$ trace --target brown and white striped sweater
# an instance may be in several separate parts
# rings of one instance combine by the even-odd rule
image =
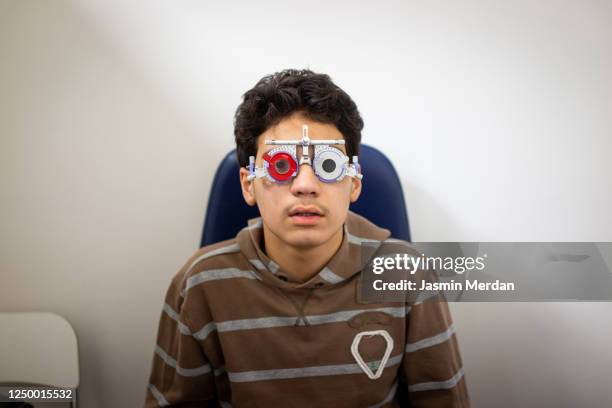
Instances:
[[[447,303],[436,298],[416,303],[359,303],[357,295],[358,281],[363,264],[361,243],[365,240],[383,241],[389,238],[389,231],[378,227],[359,215],[348,213],[342,245],[325,268],[306,283],[293,282],[261,249],[263,234],[261,218],[255,219],[233,239],[202,248],[195,253],[173,279],[167,292],[161,317],[146,399],[145,407],[400,407],[469,407],[469,402],[460,354]],[[369,378],[357,363],[350,348],[357,333],[385,329],[393,339],[393,348],[381,376],[374,380]],[[375,371],[388,345],[381,336],[362,337],[358,350],[364,361]]]

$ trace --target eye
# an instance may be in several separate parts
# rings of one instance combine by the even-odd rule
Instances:
[[[322,147],[315,154],[313,165],[315,172],[320,179],[325,182],[332,182],[340,180],[344,176],[345,170],[344,164],[347,159],[341,151],[332,147]]]
[[[263,157],[268,164],[268,173],[275,181],[287,181],[294,175],[297,165],[293,157],[289,153],[281,151],[282,152],[266,153]]]
[[[323,170],[328,173],[332,173],[336,168],[336,162],[333,160],[328,158],[323,161],[322,166]]]
[[[281,159],[275,161],[274,164],[276,172],[280,174],[284,174],[288,172],[290,168],[290,163],[288,162],[290,161],[285,158],[281,158]]]

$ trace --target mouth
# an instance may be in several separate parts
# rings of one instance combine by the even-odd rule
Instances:
[[[294,223],[300,225],[313,225],[317,223],[323,216],[323,212],[318,208],[313,206],[305,207],[300,206],[294,208],[289,212],[289,216]]]

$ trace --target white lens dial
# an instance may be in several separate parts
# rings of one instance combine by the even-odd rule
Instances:
[[[344,176],[346,171],[346,164],[348,161],[348,157],[342,153],[339,149],[329,146],[315,146],[315,151],[313,165],[315,173],[323,182],[332,182],[341,180]]]

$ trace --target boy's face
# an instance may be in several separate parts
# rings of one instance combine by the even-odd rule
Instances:
[[[297,176],[291,181],[284,184],[272,183],[266,178],[258,178],[251,181],[247,180],[248,170],[241,167],[240,174],[241,185],[244,199],[250,205],[257,204],[263,220],[265,234],[272,233],[285,244],[298,248],[312,248],[326,243],[340,232],[347,215],[349,204],[357,200],[361,190],[361,181],[353,177],[345,177],[338,182],[326,183],[319,180],[310,165],[304,164],[299,167]],[[332,124],[326,124],[314,121],[305,117],[300,113],[294,113],[260,135],[258,139],[258,148],[255,162],[258,167],[263,165],[263,155],[276,146],[265,145],[265,139],[282,140],[296,140],[301,139],[303,124],[308,125],[311,140],[324,139],[343,139],[341,132]],[[346,155],[345,145],[334,145],[339,149]],[[297,147],[298,159],[301,157],[302,147]],[[314,212],[318,215],[306,215],[302,211]]]

